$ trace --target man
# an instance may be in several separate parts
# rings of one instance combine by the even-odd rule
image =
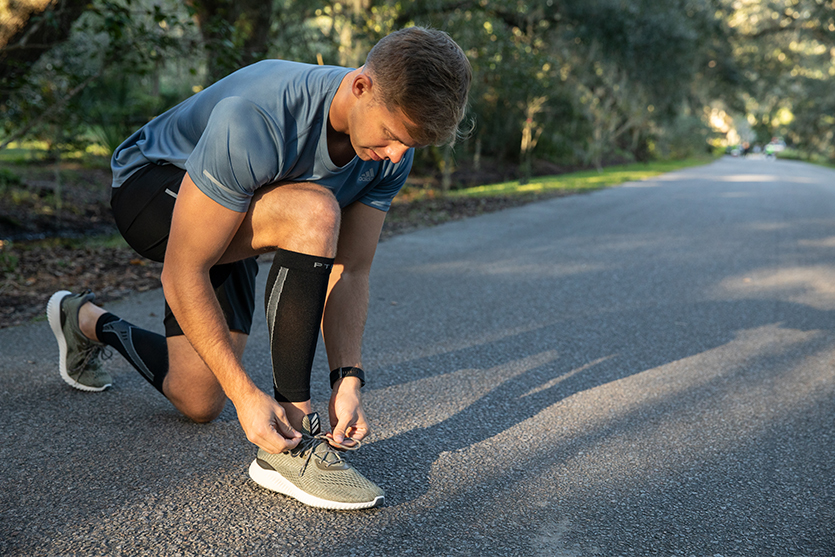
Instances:
[[[383,504],[384,491],[353,469],[333,448],[354,449],[369,432],[359,393],[364,380],[360,347],[368,303],[368,275],[387,209],[409,173],[415,147],[452,141],[464,114],[472,72],[462,49],[443,32],[414,27],[390,34],[372,49],[364,66],[356,69],[308,65],[276,60],[263,61],[239,70],[158,117],[130,137],[113,153],[113,211],[120,232],[139,254],[164,263],[161,278],[166,302],[165,337],[138,328],[93,304],[93,293],[56,292],[47,305],[48,320],[59,344],[61,376],[72,386],[83,390],[102,391],[112,382],[98,360],[104,344],[116,349],[183,414],[198,422],[211,422],[231,399],[247,438],[260,449],[248,472],[257,483],[313,506],[340,509],[366,508]],[[273,398],[258,389],[240,364],[254,309],[255,256],[275,251],[264,295],[274,377]],[[323,435],[310,401],[310,374],[320,325],[331,371],[330,433]]]

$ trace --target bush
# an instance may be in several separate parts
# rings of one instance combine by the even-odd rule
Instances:
[[[13,273],[17,268],[19,262],[19,258],[16,254],[9,253],[13,244],[9,241],[0,240],[0,276],[4,276]]]
[[[4,191],[7,187],[11,186],[13,187],[22,185],[22,178],[12,171],[8,169],[4,168],[0,168],[0,191]]]
[[[712,132],[699,116],[689,115],[680,115],[673,121],[657,130],[651,153],[655,158],[662,160],[678,160],[701,156],[712,151],[712,147],[709,142]]]
[[[810,156],[808,154],[798,150],[790,148],[783,149],[783,151],[776,153],[776,157],[780,159],[806,161],[810,160]]]

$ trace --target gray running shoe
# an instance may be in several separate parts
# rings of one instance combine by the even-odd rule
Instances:
[[[65,382],[77,389],[85,391],[102,391],[112,385],[112,377],[101,367],[101,358],[105,345],[89,339],[81,332],[78,322],[78,314],[81,306],[94,299],[94,293],[88,292],[74,295],[70,292],[62,290],[52,295],[47,306],[47,315],[50,326],[59,346],[60,358],[60,373]]]
[[[329,444],[320,430],[318,413],[311,413],[302,420],[302,439],[296,449],[279,454],[271,454],[261,449],[249,468],[249,476],[261,486],[294,498],[309,506],[339,510],[364,509],[382,505],[384,501],[384,491],[353,468]]]

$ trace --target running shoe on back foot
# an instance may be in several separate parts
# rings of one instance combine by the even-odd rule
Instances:
[[[249,476],[261,486],[294,498],[309,506],[338,510],[352,510],[369,508],[382,505],[384,501],[384,491],[361,474],[343,459],[337,451],[332,448],[320,430],[318,414],[313,413],[303,418],[301,442],[293,450],[279,454],[271,454],[261,449],[249,468]]]
[[[51,329],[58,343],[60,355],[59,367],[62,379],[76,389],[87,391],[102,391],[113,384],[110,374],[102,368],[101,358],[104,345],[88,338],[81,332],[78,321],[79,310],[85,303],[94,299],[94,293],[88,292],[75,295],[68,291],[62,290],[52,295],[48,303],[46,312]]]

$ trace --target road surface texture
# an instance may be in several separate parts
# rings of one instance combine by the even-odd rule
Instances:
[[[231,403],[214,423],[198,426],[183,418],[117,355],[108,362],[116,381],[111,391],[90,394],[71,389],[57,376],[57,348],[45,322],[0,331],[0,554],[19,556],[121,555],[362,556],[675,556],[835,556],[835,171],[801,163],[727,158],[714,163],[615,188],[526,206],[397,237],[379,246],[364,349],[370,381],[363,394],[375,433],[350,461],[387,491],[386,506],[369,511],[337,512],[312,509],[256,486],[245,473],[256,451],[244,438]],[[140,325],[160,330],[161,291],[134,296],[110,308]],[[244,360],[249,371],[266,390],[271,384],[266,328],[259,318]],[[314,373],[314,403],[327,415],[327,364],[320,351]]]

